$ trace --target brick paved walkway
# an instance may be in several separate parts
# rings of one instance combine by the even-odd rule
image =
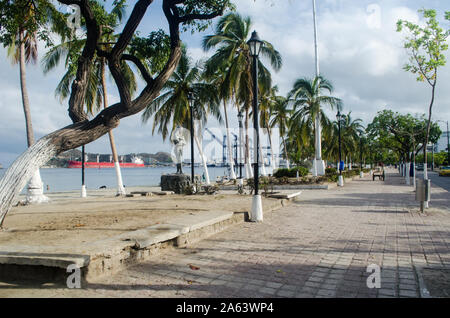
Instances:
[[[101,279],[82,290],[18,288],[14,289],[0,288],[0,294],[41,296],[132,297],[417,297],[425,294],[419,289],[427,281],[422,269],[436,270],[448,278],[450,266],[449,234],[450,216],[450,193],[442,189],[433,189],[433,202],[425,215],[419,215],[412,188],[406,186],[398,175],[388,175],[386,183],[365,179],[348,183],[345,187],[324,191],[304,191],[299,200],[293,204],[271,214],[260,224],[246,223],[235,226],[185,249],[168,250],[152,260],[132,267],[112,277]],[[367,267],[370,263],[381,266],[381,289],[368,289],[366,282],[368,276]],[[193,265],[200,269],[193,269],[188,265]]]

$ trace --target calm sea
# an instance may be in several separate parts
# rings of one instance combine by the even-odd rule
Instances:
[[[54,192],[80,190],[81,186],[81,169],[57,168],[46,168],[40,170],[45,192]],[[161,174],[176,173],[176,167],[148,167],[146,168],[121,168],[122,176],[125,187],[138,186],[159,186]],[[115,188],[117,184],[115,170],[114,168],[90,168],[85,170],[85,181],[87,189],[97,189],[102,186],[109,188]],[[216,177],[225,175],[227,168],[221,167],[210,167],[208,169],[211,181],[215,181]],[[195,173],[199,175],[203,175],[203,167],[195,167]],[[185,174],[190,174],[190,167],[182,167]],[[0,179],[4,174],[7,169],[0,169]]]

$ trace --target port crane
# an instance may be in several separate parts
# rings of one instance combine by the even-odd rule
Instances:
[[[212,131],[207,128],[204,129],[212,136],[212,138],[215,140],[220,144],[222,145],[222,163],[225,167],[227,160],[227,143],[226,141],[227,137],[225,133],[223,136],[223,140],[220,140]],[[234,146],[233,144],[235,159],[234,157],[235,167],[237,166],[237,160],[238,154],[237,156],[238,142],[238,137],[235,133],[231,133],[234,137]]]

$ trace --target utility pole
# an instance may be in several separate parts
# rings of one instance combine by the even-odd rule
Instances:
[[[317,117],[316,115],[315,124],[315,158],[313,164],[313,176],[321,176],[325,174],[325,164],[321,156],[322,151],[321,146],[321,134],[320,115],[320,111]],[[316,4],[315,0],[312,0],[313,10],[314,34],[315,58],[316,77],[320,76],[319,62],[318,39],[318,35],[316,13]]]

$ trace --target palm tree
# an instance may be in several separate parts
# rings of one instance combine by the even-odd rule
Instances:
[[[63,57],[65,57],[65,64],[67,71],[58,85],[56,89],[56,94],[59,95],[61,100],[66,99],[70,94],[70,86],[76,76],[76,72],[77,58],[80,54],[86,40],[75,38],[54,46],[47,52],[43,60],[44,72],[45,74],[57,66]],[[103,109],[108,107],[106,75],[106,59],[102,57],[98,57],[89,78],[89,88],[86,93],[85,102],[88,112],[91,114],[101,110],[103,103]],[[109,31],[102,32],[102,47],[105,51],[111,49],[112,42],[119,37],[111,32],[124,17],[125,9],[118,1],[109,14],[105,12],[111,25],[108,27]],[[117,182],[117,195],[126,195],[121,173],[119,159],[112,129],[108,133],[114,165],[115,166]],[[135,91],[137,86],[134,74],[126,63],[122,62],[122,69],[125,75],[131,92]]]
[[[36,34],[28,32],[21,28],[20,27],[16,38],[8,48],[8,54],[13,64],[19,64],[21,93],[22,97],[22,103],[25,117],[27,140],[28,148],[35,143],[35,139],[32,124],[29,99],[26,81],[26,64],[30,62],[35,64],[38,58]],[[43,193],[43,185],[40,174],[39,169],[34,174],[28,183],[27,202],[30,203],[38,203],[47,202],[48,198]],[[30,10],[30,15],[32,16],[32,10]]]
[[[229,100],[233,100],[237,106],[242,105],[245,112],[245,133],[246,137],[245,158],[245,162],[247,177],[250,175],[251,170],[249,166],[250,160],[248,129],[249,123],[249,113],[253,99],[251,66],[252,60],[247,42],[250,36],[251,25],[252,23],[250,17],[243,17],[236,13],[231,13],[222,17],[218,22],[215,28],[215,34],[206,36],[203,40],[203,47],[206,52],[213,48],[217,48],[216,52],[206,63],[206,74],[214,74],[219,69],[224,69],[223,75],[223,84],[228,94]],[[261,56],[269,59],[273,68],[277,71],[281,68],[282,62],[281,56],[269,42],[265,41],[261,51]],[[272,87],[270,71],[258,59],[259,75],[258,81],[260,89],[264,90]],[[226,137],[230,140],[229,136]]]
[[[362,124],[362,120],[358,118],[358,119],[353,120],[351,116],[351,111],[346,116],[345,113],[342,117],[341,131],[342,135],[342,148],[344,152],[349,159],[349,168],[351,171],[352,158],[351,156],[353,152],[356,154],[358,150],[359,136],[361,134],[364,132],[364,128]]]
[[[278,86],[274,86],[268,90],[262,91],[260,95],[260,102],[259,106],[260,112],[260,127],[266,129],[269,140],[269,143],[271,151],[271,163],[272,173],[276,170],[272,139],[272,127],[270,123],[271,119],[274,114],[278,90]],[[261,161],[264,168],[264,160]],[[262,151],[259,152],[262,154]]]
[[[230,167],[230,178],[235,181],[236,175],[234,169],[234,163],[232,153],[230,134],[228,115],[227,106],[228,102],[232,99],[233,95],[232,90],[226,77],[226,66],[222,65],[221,67],[214,70],[214,73],[210,74],[206,69],[202,74],[203,78],[215,88],[218,98],[222,101],[226,128],[226,140],[227,144],[228,160]]]
[[[164,141],[177,127],[183,127],[190,130],[190,111],[188,97],[189,92],[194,95],[194,117],[198,127],[205,125],[209,115],[214,115],[221,123],[222,119],[220,112],[220,101],[217,94],[214,85],[203,81],[201,77],[201,68],[198,62],[194,67],[191,60],[187,55],[185,47],[176,70],[171,77],[166,83],[162,94],[151,103],[145,110],[142,116],[142,121],[145,123],[154,115],[152,133],[155,133],[156,126]],[[205,173],[206,184],[210,184],[206,158],[203,151],[198,133],[194,136],[201,158]],[[193,129],[198,131],[201,129]]]
[[[289,135],[298,138],[299,146],[311,147],[314,143],[315,127],[316,118],[320,118],[320,123],[324,130],[324,135],[331,127],[330,121],[327,117],[322,106],[327,105],[332,109],[341,105],[341,100],[335,97],[325,94],[327,91],[330,95],[333,91],[333,86],[328,80],[321,76],[312,79],[304,78],[297,79],[294,84],[293,88],[287,96],[293,106],[293,111],[292,115]]]
[[[286,136],[290,119],[291,112],[288,107],[289,106],[288,99],[282,96],[275,96],[273,106],[272,112],[272,116],[270,120],[269,125],[272,129],[278,127],[280,136],[282,140],[287,168],[291,165],[289,163],[289,159],[288,150],[286,142]]]

